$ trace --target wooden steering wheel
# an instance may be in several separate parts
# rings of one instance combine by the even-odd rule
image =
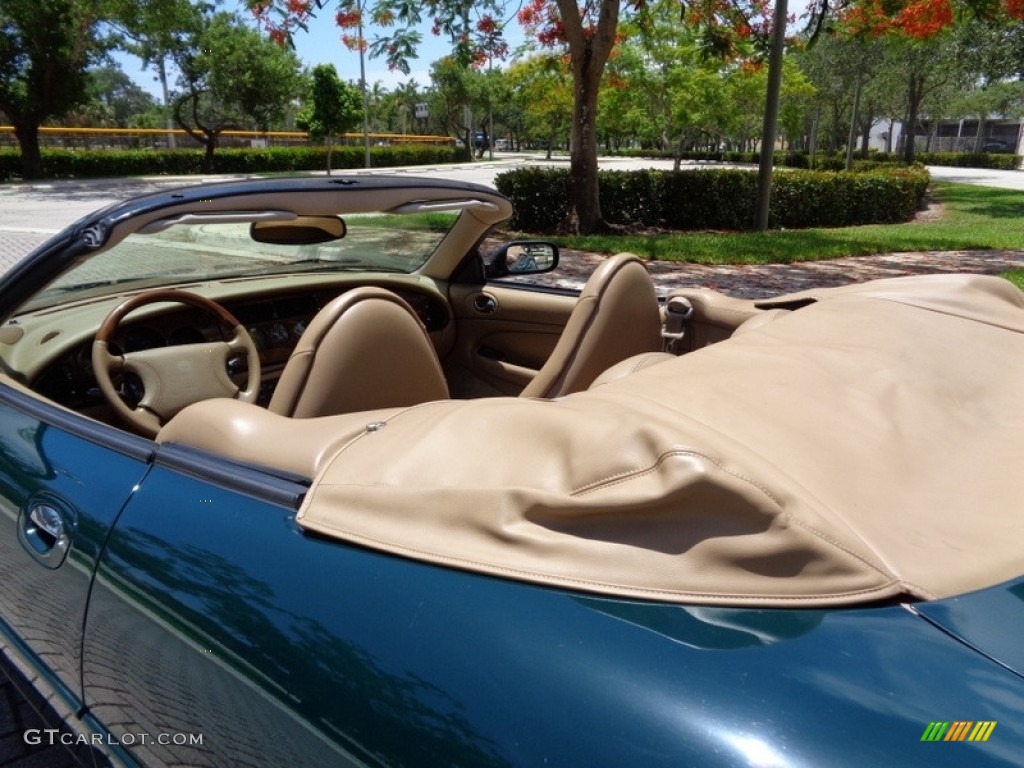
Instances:
[[[92,363],[99,388],[117,414],[144,434],[155,436],[162,425],[187,405],[209,398],[228,397],[247,402],[255,402],[260,386],[260,363],[257,349],[251,335],[232,314],[216,302],[198,295],[175,289],[159,289],[136,295],[123,302],[107,315],[96,334],[92,347]],[[141,306],[161,302],[174,302],[188,305],[212,315],[218,322],[231,328],[233,335],[229,340],[177,345],[114,355],[109,350],[109,343],[126,315]],[[115,388],[112,375],[132,373],[141,381],[144,392],[136,407],[132,407],[124,401]],[[246,357],[248,376],[245,389],[240,389],[227,374],[228,357],[242,353]]]

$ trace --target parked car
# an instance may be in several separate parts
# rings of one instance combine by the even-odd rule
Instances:
[[[1012,148],[1010,143],[1005,141],[992,139],[987,141],[983,144],[983,150],[986,152],[1009,152]]]
[[[712,766],[1020,765],[1024,763],[1024,566],[1019,468],[1024,451],[1024,294],[1001,278],[951,275],[895,279],[751,302],[696,288],[658,298],[642,261],[626,253],[605,260],[579,295],[529,283],[558,265],[558,248],[542,241],[502,243],[491,229],[511,215],[509,200],[487,187],[382,175],[230,182],[160,192],[97,211],[44,244],[0,281],[0,637],[5,651],[75,735],[115,764],[214,766]]]

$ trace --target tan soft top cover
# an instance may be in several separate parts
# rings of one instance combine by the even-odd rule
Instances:
[[[1000,582],[1024,572],[1024,506],[1020,476],[1024,457],[1024,295],[999,278],[942,276],[884,281],[821,293],[820,300],[747,333],[598,388],[554,401],[506,398],[439,402],[383,413],[383,425],[361,432],[326,459],[297,517],[302,527],[339,539],[447,566],[598,593],[700,603],[761,605],[840,604],[900,596],[943,597]]]

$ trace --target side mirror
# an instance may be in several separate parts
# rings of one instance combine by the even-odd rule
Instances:
[[[514,241],[502,245],[497,249],[485,267],[486,278],[494,278],[540,274],[552,271],[558,265],[558,247],[553,243],[541,241]]]

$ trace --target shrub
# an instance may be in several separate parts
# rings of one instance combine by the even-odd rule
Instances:
[[[186,175],[200,173],[204,154],[202,149],[75,150],[44,148],[42,152],[44,172],[48,178],[90,178],[159,175]],[[253,173],[314,171],[326,169],[326,148],[317,146],[244,148],[219,147],[214,156],[215,173]],[[378,168],[441,163],[451,163],[465,159],[465,152],[453,146],[409,145],[371,146],[371,165]],[[333,169],[363,168],[365,159],[365,147],[346,145],[333,148],[332,165]],[[1,149],[0,154],[0,182],[21,176],[21,159],[17,149]]]
[[[1019,155],[1000,153],[938,153],[918,152],[915,158],[915,162],[929,165],[986,168],[1012,170],[1020,168],[1023,158]],[[786,152],[776,152],[774,158],[775,167],[808,168],[837,171],[845,169],[845,151],[818,151],[812,160],[808,152],[791,150]],[[699,162],[725,162],[737,164],[759,164],[759,153],[731,151],[727,152],[685,151],[679,154],[681,160]],[[866,159],[860,157],[859,151],[854,161],[855,167],[866,162],[876,166],[880,164],[903,164],[902,155],[871,150]],[[672,159],[676,156],[673,151],[654,149],[625,149],[609,153],[615,156],[645,158]]]
[[[498,174],[495,178],[495,187],[513,201],[514,215],[507,224],[513,228],[536,232],[553,232],[565,221],[569,211],[569,170],[564,168],[547,169],[535,167],[525,167]]]
[[[598,173],[603,214],[609,223],[626,226],[680,230],[745,230],[754,228],[758,180],[755,171],[738,169],[703,169],[678,171],[607,171]],[[889,167],[879,164],[854,172],[833,172],[793,170],[773,174],[770,226],[792,228],[848,226],[873,223],[889,223],[909,220],[921,207],[930,176],[923,167]],[[512,200],[515,212],[509,226],[526,231],[555,232],[564,222],[568,213],[569,171],[562,169],[522,168],[499,174],[494,181],[498,189]]]

